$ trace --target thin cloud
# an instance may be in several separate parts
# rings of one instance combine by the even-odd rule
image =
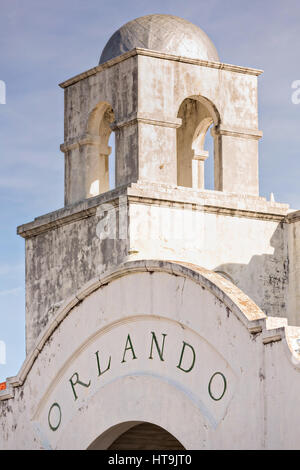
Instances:
[[[22,287],[16,287],[16,288],[4,290],[0,291],[0,296],[15,295],[17,295],[24,290],[23,289]]]
[[[20,264],[15,264],[17,265],[9,264],[1,264],[0,267],[0,276],[5,276],[13,274],[21,273],[21,272],[23,273],[25,269],[25,267],[24,263]]]

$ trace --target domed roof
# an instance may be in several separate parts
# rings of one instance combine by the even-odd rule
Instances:
[[[175,16],[162,14],[155,14],[141,17],[133,20],[125,24],[112,35],[103,50],[99,64],[103,63],[122,54],[135,48],[143,48],[184,57],[214,61],[219,61],[219,57],[214,45],[204,31],[190,22],[184,19]]]

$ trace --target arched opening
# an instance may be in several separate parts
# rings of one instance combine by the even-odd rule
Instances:
[[[114,113],[112,108],[107,102],[100,102],[91,113],[88,120],[87,133],[88,159],[90,167],[88,172],[89,176],[89,198],[105,192],[115,187],[115,156],[114,133],[111,128],[111,125],[115,119]]]
[[[219,115],[213,104],[204,97],[187,97],[182,103],[179,109],[178,116],[182,121],[181,125],[177,130],[177,184],[180,186],[191,187],[195,189],[214,189],[214,162],[216,157],[217,145],[215,145],[214,139],[209,131],[214,126],[218,125],[220,120]],[[205,169],[207,169],[207,175],[205,175]],[[209,159],[209,163],[205,162]]]
[[[170,433],[163,428],[154,424],[147,422],[127,422],[113,427],[97,439],[89,446],[88,450],[101,450],[105,449],[112,450],[183,450],[185,449],[181,443]]]
[[[142,423],[133,427],[119,436],[110,446],[108,450],[184,450],[184,448],[180,442],[172,435],[164,429],[151,423]]]

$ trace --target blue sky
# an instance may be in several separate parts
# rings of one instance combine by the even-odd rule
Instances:
[[[0,340],[5,341],[7,361],[5,365],[0,364],[0,381],[17,373],[25,356],[24,241],[16,235],[16,226],[32,220],[36,216],[63,207],[63,156],[58,147],[63,141],[63,92],[57,84],[97,64],[104,45],[114,31],[131,19],[148,14],[163,13],[180,16],[200,26],[212,38],[222,62],[264,69],[264,73],[259,79],[259,110],[260,128],[265,133],[260,145],[260,193],[268,198],[272,191],[277,201],[289,203],[295,209],[300,208],[300,106],[292,103],[292,82],[300,79],[300,0],[205,0],[165,1],[91,0],[0,0],[0,80],[5,81],[7,89],[6,105],[0,103],[0,207],[1,211],[0,250]]]

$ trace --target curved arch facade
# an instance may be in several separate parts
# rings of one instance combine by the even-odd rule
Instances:
[[[195,266],[163,261],[137,261],[129,263],[91,282],[60,308],[53,322],[37,341],[35,348],[22,367],[18,377],[11,379],[5,393],[1,392],[1,409],[6,431],[2,435],[2,448],[10,448],[12,439],[24,448],[79,449],[87,448],[101,435],[105,435],[112,427],[128,422],[150,422],[163,428],[178,439],[186,449],[217,448],[245,448],[272,447],[272,432],[265,441],[267,416],[263,396],[271,364],[260,362],[266,347],[275,341],[277,353],[284,358],[290,355],[288,373],[298,379],[299,369],[295,370],[292,350],[283,344],[289,337],[274,338],[281,330],[270,330],[265,316],[257,306],[235,286],[217,274]],[[249,415],[249,408],[255,403],[254,411]],[[9,431],[17,423],[14,433]],[[241,437],[240,429],[247,430]],[[277,397],[269,396],[271,401]],[[71,429],[79,430],[74,434]]]

